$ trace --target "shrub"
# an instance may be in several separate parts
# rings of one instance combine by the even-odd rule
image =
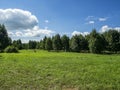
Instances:
[[[7,53],[18,53],[18,49],[16,47],[12,46],[8,46],[7,49],[6,47],[4,51]]]

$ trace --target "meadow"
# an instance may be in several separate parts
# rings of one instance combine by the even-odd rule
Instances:
[[[54,52],[40,51],[40,50],[35,52],[32,50],[23,50],[19,52],[21,53],[11,53],[13,54],[7,53],[0,53],[0,90],[120,90],[120,54],[107,55],[103,55],[86,53],[80,53],[58,52]]]

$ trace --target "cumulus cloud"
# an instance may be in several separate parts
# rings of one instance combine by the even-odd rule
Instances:
[[[99,30],[102,32],[105,32],[112,29],[112,30],[116,30],[120,32],[120,27],[110,27],[107,25],[106,25],[102,26],[103,27]]]
[[[48,27],[45,27],[45,29],[41,29],[38,25],[39,22],[38,21],[37,17],[34,15],[29,11],[24,10],[20,9],[0,9],[0,22],[1,24],[5,24],[6,27],[8,31],[8,35],[15,38],[16,36],[16,38],[18,37],[22,38],[23,37],[36,37],[45,36],[43,35],[49,36],[55,32],[53,31],[48,29]],[[49,23],[49,20],[45,20],[45,23]]]
[[[118,31],[119,33],[120,31],[120,27],[115,27],[114,29]]]
[[[109,30],[110,29],[112,29],[107,25],[103,26],[102,25],[101,32],[105,32]]]
[[[18,32],[15,32],[15,34],[18,38],[19,37],[23,36],[23,33],[20,31],[16,31]]]
[[[10,32],[8,32],[9,36],[20,37],[37,37],[46,36],[50,36],[55,33],[55,32],[46,28],[44,29],[40,29],[39,26],[35,26],[35,27],[31,29],[27,29],[22,31]]]
[[[80,35],[80,34],[84,36],[89,34],[89,32],[85,32],[73,31],[72,34],[72,36],[79,35]]]
[[[51,34],[55,33],[55,32],[46,28],[45,29],[41,29],[37,26],[35,26],[32,30],[30,29],[25,30],[25,32],[24,36],[28,36],[39,37],[42,35],[50,36]]]
[[[10,36],[14,36],[14,33],[9,31],[8,32],[9,37]]]
[[[72,34],[72,36],[76,35],[80,35],[81,33],[77,31],[73,31]]]
[[[36,16],[31,13],[31,12],[19,9],[0,9],[0,23],[1,23],[5,24],[8,30],[12,30],[25,29],[32,28],[38,24],[38,20]]]

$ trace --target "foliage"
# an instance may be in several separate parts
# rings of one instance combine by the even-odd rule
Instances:
[[[52,41],[51,38],[47,38],[46,41],[45,45],[45,49],[49,51],[53,49],[52,45]]]
[[[20,51],[23,47],[22,48],[22,43],[20,39],[16,40],[13,41],[13,46],[17,47]]]
[[[40,42],[36,42],[37,43],[36,48],[36,49],[40,49]]]
[[[4,50],[8,45],[11,45],[11,38],[8,37],[8,34],[6,29],[5,26],[0,24],[0,52]]]
[[[24,49],[28,49],[29,46],[29,49],[37,49],[48,50],[48,51],[52,50],[57,51],[61,50],[67,52],[65,51],[78,52],[88,52],[90,51],[92,53],[101,53],[108,52],[112,53],[114,52],[116,53],[120,51],[120,32],[119,32],[115,30],[110,30],[104,33],[99,33],[95,31],[97,30],[93,30],[91,33],[85,36],[81,35],[77,35],[73,36],[70,38],[68,36],[64,35],[62,37],[58,34],[57,34],[51,38],[45,36],[42,40],[38,41],[31,41],[30,39],[29,43],[24,44],[23,42],[22,47]],[[21,43],[15,44],[15,40],[14,42],[13,40],[13,45],[17,47],[21,46]],[[17,40],[16,42],[19,41],[21,40]]]
[[[99,35],[100,34],[95,31],[97,30],[93,30],[90,34],[89,44],[89,48],[91,53],[101,53],[103,51],[104,47],[104,43],[102,37]]]
[[[6,47],[4,51],[7,53],[18,53],[18,49],[14,46],[8,46],[7,49]]]
[[[42,43],[42,47],[45,51],[45,46],[47,38],[46,35],[43,39]]]
[[[28,44],[30,50],[31,49],[36,49],[37,43],[36,41],[32,41],[30,40]]]
[[[22,43],[22,49],[27,49],[25,50],[29,49],[28,43]]]
[[[114,30],[109,30],[109,31],[104,33],[104,36],[108,45],[107,44],[107,49],[110,51],[117,53],[117,51],[120,51],[120,35],[118,31]]]
[[[84,36],[80,34],[79,36],[78,34],[79,40],[80,50],[88,50],[88,43],[87,38],[86,40]]]
[[[70,42],[70,47],[71,51],[76,52],[80,52],[80,48],[79,37],[80,36],[77,35],[73,36]]]
[[[53,38],[53,49],[57,51],[62,50],[62,45],[61,38],[59,34],[56,34]]]
[[[39,45],[38,44],[39,49],[43,49],[44,48],[43,41],[44,40],[40,40]]]
[[[11,38],[8,37],[7,31],[5,27],[5,26],[0,24],[0,52],[4,51],[4,50],[7,46],[12,45],[18,48],[19,50],[24,49],[37,49],[48,50],[48,51],[52,50],[57,51],[61,50],[67,52],[65,51],[78,52],[88,52],[90,51],[92,53],[101,53],[105,52],[116,53],[120,51],[120,32],[119,32],[115,30],[108,30],[107,32],[101,33],[97,33],[96,30],[94,30],[89,34],[85,36],[81,35],[82,34],[73,36],[71,38],[66,35],[63,35],[62,37],[58,34],[57,34],[51,38],[45,36],[42,40],[38,41],[34,41],[30,40],[29,41],[28,43],[22,43],[22,41],[20,39],[12,41],[14,42],[12,43],[10,42],[12,42]]]
[[[67,51],[69,51],[69,37],[65,35],[64,34],[61,38],[62,45],[62,49],[66,52]]]

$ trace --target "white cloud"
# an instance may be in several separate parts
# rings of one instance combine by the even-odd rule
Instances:
[[[99,21],[102,22],[106,21],[108,19],[106,18],[99,18]]]
[[[31,29],[21,30],[23,31],[18,31],[10,32],[12,31],[8,32],[9,37],[10,36],[15,37],[37,37],[46,36],[50,36],[55,33],[55,32],[46,28],[44,29],[40,29],[39,26],[35,26],[35,27]]]
[[[23,35],[24,34],[20,31],[18,31],[14,34],[18,37],[22,37]]]
[[[93,16],[89,16],[85,19],[86,21],[90,20],[94,20],[96,18]]]
[[[102,27],[100,30],[102,33],[107,31],[111,29],[114,30],[116,30],[120,32],[120,27],[110,27],[107,25],[103,26]]]
[[[97,19],[95,16],[89,16],[84,20],[87,21],[85,24],[95,24],[95,23]]]
[[[105,32],[109,30],[110,29],[112,29],[107,25],[103,26],[102,25],[101,32]]]
[[[84,36],[90,34],[89,32],[83,32],[82,35]]]
[[[31,39],[31,38],[35,37],[46,36],[44,35],[49,36],[55,32],[53,31],[48,29],[48,27],[45,27],[45,29],[41,29],[38,25],[38,21],[37,17],[30,12],[31,11],[27,11],[20,9],[0,9],[0,22],[1,24],[5,24],[6,27],[8,31],[8,35],[14,39],[17,38],[26,38],[26,37]],[[45,20],[45,23],[49,23],[49,20]]]
[[[72,36],[76,35],[80,35],[81,33],[77,31],[73,31],[72,34]]]
[[[49,23],[49,20],[45,20],[45,23]]]
[[[114,29],[118,31],[119,33],[120,31],[120,27],[115,27]]]
[[[32,30],[30,29],[25,30],[25,32],[24,36],[38,37],[45,35],[49,36],[54,33],[55,33],[55,32],[46,28],[45,29],[41,29],[37,26],[35,26]]]
[[[80,35],[80,34],[84,36],[89,34],[89,32],[85,32],[73,31],[72,34],[72,36],[79,35]]]
[[[14,33],[9,31],[8,32],[9,37],[10,36],[14,36]]]
[[[30,41],[27,39],[22,39],[22,43],[28,43]]]
[[[110,17],[97,17],[93,16],[89,16],[84,20],[88,22],[85,24],[94,24],[96,21],[96,24],[99,20],[99,22],[103,22],[108,21],[106,20]]]
[[[96,22],[94,21],[89,21],[88,24],[94,24]]]
[[[8,30],[12,30],[25,29],[32,28],[38,24],[38,20],[36,16],[32,14],[31,13],[31,12],[19,9],[0,9],[0,23],[1,23],[5,24]]]

